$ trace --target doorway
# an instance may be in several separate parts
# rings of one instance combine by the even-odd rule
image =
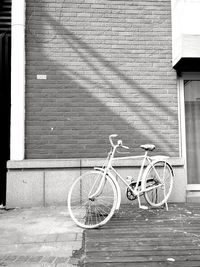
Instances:
[[[185,123],[186,145],[187,172],[187,183],[191,190],[196,191],[194,190],[199,190],[200,186],[200,80],[192,80],[188,79],[184,81],[184,93]]]
[[[1,204],[5,205],[6,201],[6,174],[7,172],[6,163],[10,158],[10,121],[11,89],[11,12],[12,0],[1,0],[0,3],[0,97],[1,101],[0,108],[1,135],[0,158],[0,206]]]
[[[10,102],[10,94],[11,88],[10,90],[11,81],[10,83],[11,77],[11,38],[10,34],[5,33],[1,33],[0,36],[0,96],[1,102],[0,106],[1,130],[0,163],[0,205],[5,205],[6,199],[6,171],[7,173],[6,163],[10,157]]]

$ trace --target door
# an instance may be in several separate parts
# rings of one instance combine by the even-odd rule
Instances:
[[[191,190],[199,190],[200,186],[200,80],[191,80],[187,79],[189,80],[184,80],[184,93],[185,115],[185,120],[186,142],[186,148],[187,168],[187,182]]]
[[[10,152],[10,145],[9,147],[10,139],[10,74],[11,66],[10,68],[11,62],[11,39],[10,35],[5,33],[1,33],[0,36],[0,102],[1,100],[0,107],[0,121],[1,125],[0,129],[1,133],[0,159],[0,206],[1,204],[5,205],[6,195],[6,163],[9,158]]]

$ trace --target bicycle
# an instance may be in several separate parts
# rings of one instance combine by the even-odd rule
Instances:
[[[133,200],[137,199],[139,204],[139,208],[144,209],[148,209],[148,206],[141,204],[140,198],[143,194],[148,205],[154,207],[159,207],[165,205],[168,211],[167,201],[172,191],[174,174],[172,167],[167,160],[168,156],[148,156],[148,152],[155,150],[155,145],[149,144],[139,146],[146,151],[144,154],[139,156],[131,156],[115,157],[116,152],[121,153],[119,149],[129,150],[129,147],[123,145],[122,140],[118,140],[115,145],[112,139],[118,136],[114,134],[109,136],[109,140],[111,145],[111,149],[105,162],[101,168],[94,168],[94,170],[86,172],[76,179],[69,190],[68,199],[68,207],[70,215],[74,222],[79,226],[83,228],[96,228],[105,225],[111,218],[115,212],[119,210],[121,202],[121,192],[119,184],[116,178],[120,179],[126,186],[126,195],[129,200]],[[125,159],[141,159],[142,162],[138,176],[136,180],[129,177],[129,182],[119,174],[117,170],[111,165],[115,160],[119,161]]]

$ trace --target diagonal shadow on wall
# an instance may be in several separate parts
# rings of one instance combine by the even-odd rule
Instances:
[[[29,35],[27,30],[27,45],[34,41],[37,52],[29,54],[30,45],[27,49],[27,62],[33,63],[33,70],[36,66],[37,71],[45,71],[48,77],[48,81],[38,82],[31,79],[32,71],[31,64],[27,65],[27,71],[30,75],[27,80],[27,116],[26,131],[27,135],[26,152],[27,158],[84,157],[104,157],[108,146],[107,139],[109,134],[116,133],[129,145],[136,147],[135,153],[139,152],[138,147],[142,142],[155,143],[160,151],[176,156],[176,149],[168,134],[170,128],[177,124],[177,110],[170,107],[170,103],[161,101],[152,90],[142,86],[132,78],[113,61],[106,57],[76,33],[70,30],[47,13],[45,13],[56,37],[51,39],[51,44],[45,41],[40,34]],[[34,96],[33,90],[38,92],[41,98]],[[42,128],[35,129],[41,124]],[[41,29],[46,26],[41,24]],[[40,121],[36,122],[39,115]]]

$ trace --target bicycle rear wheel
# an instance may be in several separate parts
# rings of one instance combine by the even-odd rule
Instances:
[[[74,222],[79,226],[83,228],[96,228],[103,225],[109,221],[115,212],[115,208],[117,203],[117,193],[116,188],[114,183],[108,175],[104,178],[102,172],[98,171],[91,171],[84,174],[74,181],[70,189],[68,196],[68,207],[70,215]],[[106,180],[102,183],[101,189],[99,186],[102,178]]]
[[[172,168],[166,161],[162,160],[156,162],[152,164],[154,165],[149,165],[146,170],[144,181],[144,191],[145,189],[144,195],[146,200],[148,204],[154,207],[158,207],[166,203],[171,193],[173,185],[173,173]]]

